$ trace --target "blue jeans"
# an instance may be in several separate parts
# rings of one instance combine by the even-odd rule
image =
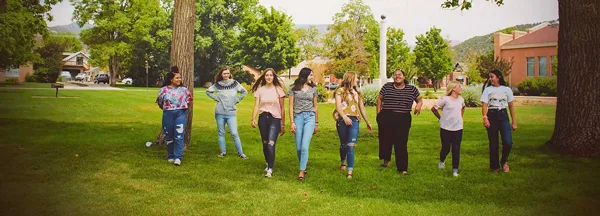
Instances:
[[[295,139],[297,154],[300,165],[300,170],[304,171],[306,168],[308,160],[308,154],[310,142],[311,141],[316,123],[315,122],[315,112],[302,112],[294,114],[294,122],[296,126]]]
[[[341,117],[336,123],[337,132],[340,139],[340,155],[341,163],[343,164],[347,161],[347,166],[349,171],[353,170],[354,164],[355,156],[354,152],[356,143],[358,139],[359,131],[359,122],[357,117],[353,116],[349,117],[352,121],[352,126],[347,126]]]
[[[167,146],[168,155],[168,159],[182,159],[184,148],[184,135],[186,124],[186,109],[180,109],[178,110],[167,110],[163,111],[162,124],[165,135],[165,139]]]
[[[263,147],[263,152],[268,169],[272,169],[274,165],[275,157],[275,148],[278,136],[281,130],[281,119],[275,118],[268,112],[264,112],[259,115],[258,124],[262,141]]]
[[[510,121],[508,116],[507,109],[495,110],[489,109],[487,114],[490,125],[487,129],[487,131],[489,142],[490,168],[493,170],[498,169],[508,161],[508,158],[512,148],[512,130]],[[499,164],[499,140],[498,133],[499,131],[502,139],[502,157]]]
[[[238,131],[237,123],[237,119],[235,115],[231,115],[215,114],[215,118],[217,123],[218,135],[218,141],[220,148],[221,152],[226,152],[225,131],[225,124],[227,124],[229,128],[234,144],[238,154],[243,154],[242,146]]]

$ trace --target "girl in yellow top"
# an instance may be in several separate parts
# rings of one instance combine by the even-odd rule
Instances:
[[[336,126],[340,141],[340,150],[341,170],[345,171],[347,166],[347,177],[351,180],[353,171],[355,158],[354,151],[356,143],[358,139],[359,131],[360,115],[365,120],[369,132],[371,132],[372,127],[367,117],[363,101],[362,94],[358,89],[358,79],[355,72],[348,72],[344,74],[342,84],[335,92],[336,109],[334,112],[334,117],[336,120]]]

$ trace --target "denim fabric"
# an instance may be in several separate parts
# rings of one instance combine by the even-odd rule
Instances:
[[[508,161],[508,158],[511,151],[513,142],[512,139],[512,131],[511,124],[509,119],[507,110],[503,109],[499,110],[489,109],[487,114],[490,125],[487,129],[489,144],[490,168],[493,170],[500,168],[502,165]],[[502,139],[502,157],[499,164],[499,140],[498,131]]]
[[[186,109],[179,109],[177,110],[167,110],[163,111],[162,124],[165,135],[165,140],[167,144],[168,159],[182,159],[183,155],[184,147],[184,135],[186,124]]]
[[[263,152],[265,159],[267,163],[267,168],[272,170],[274,165],[275,157],[275,152],[277,139],[281,130],[281,119],[274,118],[271,113],[264,112],[259,115],[258,124],[262,141],[263,147]]]
[[[221,152],[226,152],[225,131],[225,124],[227,124],[229,128],[234,144],[238,154],[243,154],[242,146],[238,131],[237,120],[235,115],[229,115],[215,114],[215,118],[217,123],[218,135],[218,141],[220,148]]]
[[[336,123],[337,132],[340,139],[340,160],[343,165],[347,159],[347,164],[348,170],[353,170],[355,158],[354,149],[355,151],[355,146],[357,142],[359,133],[359,126],[360,124],[357,117],[352,116],[348,117],[352,120],[352,126],[347,126],[341,117]],[[349,146],[348,144],[354,144],[353,146]]]
[[[313,135],[315,126],[315,112],[303,112],[294,114],[294,122],[296,126],[295,139],[297,154],[300,165],[300,170],[304,171],[306,168],[308,160],[309,145]]]

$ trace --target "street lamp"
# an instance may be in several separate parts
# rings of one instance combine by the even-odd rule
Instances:
[[[379,87],[381,88],[387,81],[387,74],[386,70],[387,66],[386,67],[387,61],[387,48],[386,44],[387,40],[387,26],[385,21],[386,17],[385,15],[381,15],[380,30],[380,64]]]
[[[146,89],[148,89],[148,60],[145,60],[146,77]]]

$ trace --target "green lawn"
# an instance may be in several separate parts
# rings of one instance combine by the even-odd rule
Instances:
[[[26,82],[21,83],[15,84],[17,83],[12,83],[0,82],[0,87],[22,88],[50,88],[50,83],[44,83]]]
[[[489,174],[487,137],[481,122],[480,109],[468,109],[465,118],[465,131],[462,145],[460,178],[451,177],[450,156],[444,171],[437,168],[440,143],[438,125],[430,111],[414,117],[409,142],[409,176],[402,176],[392,168],[383,169],[379,167],[376,133],[370,135],[363,124],[358,144],[354,178],[350,181],[339,171],[338,140],[331,114],[333,105],[321,104],[320,131],[315,135],[310,149],[309,172],[304,183],[296,181],[298,166],[292,134],[286,133],[278,142],[276,162],[273,179],[264,179],[264,162],[258,129],[249,127],[253,101],[250,96],[240,104],[238,120],[245,153],[251,158],[244,160],[231,156],[219,158],[213,113],[214,103],[202,93],[196,94],[193,128],[193,144],[186,150],[182,166],[176,167],[166,162],[166,149],[156,146],[146,147],[144,142],[153,140],[160,128],[161,112],[154,103],[156,91],[60,91],[59,96],[76,96],[80,98],[32,98],[32,96],[54,96],[52,91],[34,90],[9,90],[0,88],[0,167],[0,215],[299,215],[555,215],[590,215],[600,210],[600,159],[566,157],[549,152],[543,144],[552,134],[555,108],[551,106],[518,107],[519,130],[514,133],[515,144],[511,156],[511,173]],[[236,155],[231,139],[227,137],[229,155]],[[374,108],[368,108],[370,119],[374,121]]]

